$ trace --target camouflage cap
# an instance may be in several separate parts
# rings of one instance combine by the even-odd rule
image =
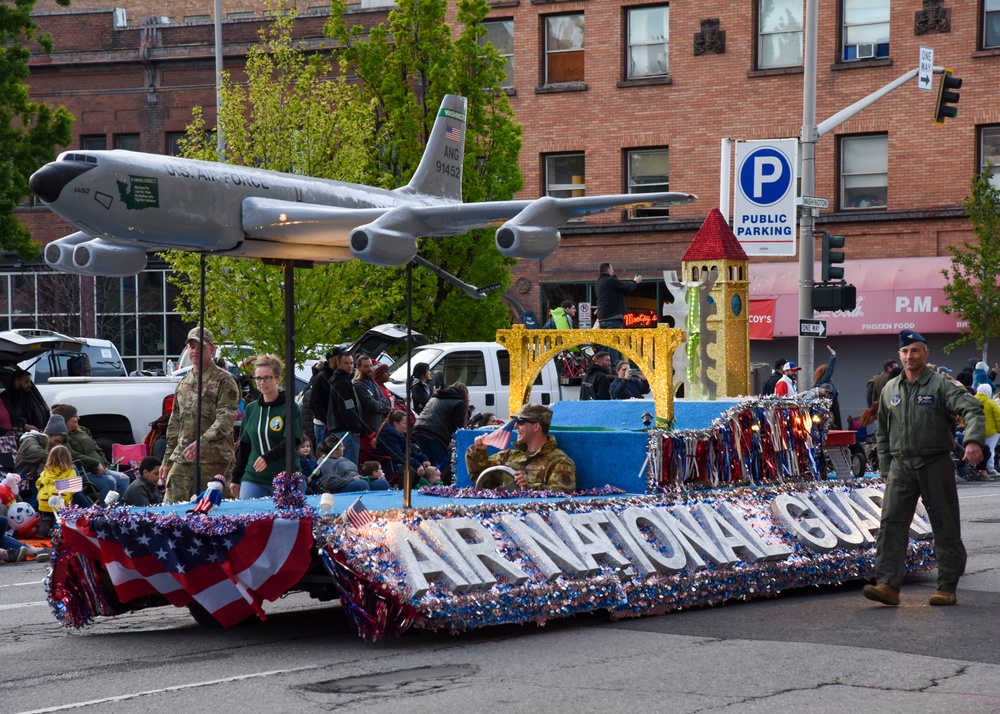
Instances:
[[[536,404],[529,404],[522,407],[514,416],[521,419],[541,424],[548,428],[551,424],[552,412],[548,407]]]
[[[198,327],[195,327],[190,330],[187,336],[185,343],[186,344],[191,341],[202,342],[206,344],[216,345],[218,344],[211,332],[206,329],[204,330]],[[203,334],[204,339],[201,338]]]

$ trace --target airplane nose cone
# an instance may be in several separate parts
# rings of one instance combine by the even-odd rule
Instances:
[[[58,199],[63,188],[71,181],[86,172],[96,167],[96,164],[71,161],[60,161],[47,164],[30,176],[29,185],[33,192],[43,201],[47,203],[53,203]]]

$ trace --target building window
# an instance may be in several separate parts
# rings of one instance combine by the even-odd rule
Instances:
[[[140,151],[140,134],[119,134],[114,136],[114,143],[115,149],[134,151]]]
[[[81,149],[90,151],[103,150],[107,150],[107,137],[104,135],[92,135],[88,136],[81,136]]]
[[[843,45],[842,60],[849,61],[887,57],[889,56],[890,0],[843,0]]]
[[[645,193],[669,191],[669,156],[667,148],[629,150],[626,154],[628,182],[628,193]],[[636,209],[629,212],[629,219],[658,218],[666,218],[669,214],[669,210],[664,207],[654,209]]]
[[[545,66],[544,70],[545,84],[554,84],[584,81],[584,14],[577,14],[550,16],[544,18],[545,26]]]
[[[855,137],[844,137],[841,141],[841,207],[845,209],[866,209],[875,207],[884,208],[887,204],[888,164],[888,142],[886,134]]]
[[[491,44],[501,56],[505,59],[504,78],[501,82],[500,86],[509,88],[514,86],[514,55],[513,20],[490,20],[483,23],[486,33],[480,42]]]
[[[1000,126],[991,126],[989,127],[983,127],[980,131],[980,172],[986,171],[988,165],[992,164],[992,169],[993,175],[991,181],[992,185],[1000,189]]]
[[[180,156],[183,155],[179,146],[179,142],[186,137],[186,132],[166,132],[166,153],[170,156]]]
[[[987,48],[1000,46],[1000,0],[983,0],[983,47]]]
[[[628,78],[633,79],[642,77],[661,76],[668,74],[669,20],[669,6],[633,8],[628,9]]]
[[[759,5],[758,67],[762,69],[770,68],[802,66],[803,61],[803,0],[760,0]]]
[[[188,24],[193,24],[208,23],[212,21],[211,16],[207,14],[202,15],[188,15],[184,17],[184,22]]]
[[[237,12],[231,12],[227,14],[227,20],[233,21],[231,20],[251,19],[256,17],[255,13],[251,11],[239,11]]]
[[[545,170],[546,192],[548,196],[560,198],[585,196],[585,153],[568,153],[566,154],[553,154],[545,156]]]

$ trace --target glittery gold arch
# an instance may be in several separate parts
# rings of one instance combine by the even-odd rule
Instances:
[[[510,356],[510,386],[509,399],[510,413],[514,414],[529,398],[531,386],[547,361],[569,348],[595,343],[616,349],[635,363],[649,380],[654,399],[657,427],[671,428],[674,420],[673,397],[673,352],[685,341],[685,331],[661,325],[653,329],[614,329],[594,331],[590,329],[552,330],[541,329],[529,330],[522,325],[516,325],[511,328],[497,331],[497,342],[505,346]]]

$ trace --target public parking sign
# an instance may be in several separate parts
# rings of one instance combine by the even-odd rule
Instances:
[[[795,256],[796,252],[796,196],[797,138],[737,143],[733,230],[747,255]]]

